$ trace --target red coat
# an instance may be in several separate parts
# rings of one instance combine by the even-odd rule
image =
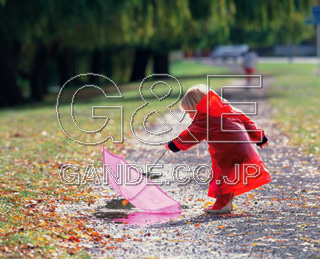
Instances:
[[[271,178],[260,157],[253,142],[257,143],[261,142],[264,135],[264,131],[248,117],[228,104],[222,103],[220,98],[215,92],[211,91],[199,102],[196,108],[198,112],[190,126],[179,135],[179,137],[172,142],[181,150],[186,150],[204,140],[208,141],[210,155],[212,160],[212,176],[209,187],[208,196],[215,198],[220,195],[234,192],[235,196],[251,190],[270,182]],[[227,115],[222,115],[222,113],[230,113]],[[234,130],[242,130],[237,132]]]

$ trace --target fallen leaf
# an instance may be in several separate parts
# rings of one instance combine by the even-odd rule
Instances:
[[[77,238],[73,236],[72,236],[67,240],[75,242],[79,242],[81,241]]]

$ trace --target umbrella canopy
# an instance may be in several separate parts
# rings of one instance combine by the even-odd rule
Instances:
[[[145,212],[158,213],[174,213],[181,212],[180,203],[171,198],[154,183],[149,179],[129,165],[124,159],[111,153],[103,147],[103,154],[104,172],[108,177],[109,184],[122,196],[131,203],[131,204]]]

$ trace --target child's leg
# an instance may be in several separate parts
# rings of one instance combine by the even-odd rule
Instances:
[[[206,212],[217,213],[229,213],[231,212],[233,207],[232,202],[234,195],[234,193],[230,193],[222,195],[216,199],[216,201],[213,206],[210,206],[206,208],[205,209]]]
[[[248,68],[246,69],[247,75],[247,85],[249,85],[250,87],[252,79],[251,75],[254,73],[255,69],[253,68]]]

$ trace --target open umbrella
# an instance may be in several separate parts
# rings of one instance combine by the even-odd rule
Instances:
[[[174,213],[181,212],[180,203],[176,201],[169,196],[147,177],[142,174],[129,165],[124,159],[111,153],[103,147],[103,153],[104,173],[107,174],[109,183],[116,191],[133,205],[145,212],[158,213]]]

